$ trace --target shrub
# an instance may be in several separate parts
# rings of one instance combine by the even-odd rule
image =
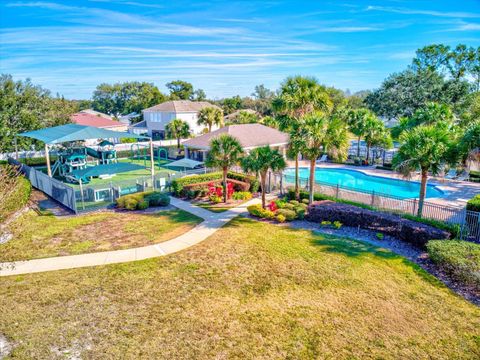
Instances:
[[[336,229],[340,229],[341,228],[343,224],[339,221],[335,221],[334,220],[333,225]]]
[[[217,194],[213,194],[209,196],[209,201],[213,203],[214,204],[218,204],[222,202],[222,198],[218,195]]]
[[[128,210],[136,210],[138,205],[138,200],[132,197],[125,199],[124,206],[125,209]]]
[[[290,200],[289,203],[295,206],[299,205],[300,204],[299,201],[295,200]]]
[[[248,183],[250,184],[250,188],[245,191],[250,191],[253,193],[259,192],[260,184],[258,180],[255,176],[248,175],[240,173],[229,171],[227,174],[227,178],[237,180]]]
[[[308,205],[309,203],[309,199],[301,199],[301,202],[304,204]]]
[[[21,209],[27,204],[31,194],[31,183],[23,175],[17,175],[16,178],[10,177],[9,171],[5,168],[0,170],[0,188],[3,193],[0,194],[1,201],[0,206],[0,223],[12,214]]]
[[[144,194],[144,199],[149,202],[149,206],[168,206],[170,203],[170,199],[168,195],[164,193],[158,192],[152,192],[152,193],[145,195]]]
[[[451,234],[451,238],[456,238],[460,235],[460,231],[461,231],[460,225],[456,224],[451,224],[443,222],[436,220],[424,218],[420,218],[420,217],[408,214],[400,214],[401,217],[414,221],[423,223],[440,229],[448,232]]]
[[[285,207],[287,203],[284,200],[280,199],[275,199],[277,200],[274,200],[278,209],[286,208]]]
[[[214,172],[206,174],[198,175],[193,175],[173,180],[171,184],[172,191],[176,196],[180,196],[184,186],[194,184],[213,181],[222,179],[222,172]]]
[[[234,192],[232,196],[233,200],[250,200],[252,197],[252,193],[251,193],[247,191],[240,191],[238,192]]]
[[[148,208],[149,206],[149,202],[147,200],[143,200],[140,202],[138,202],[137,207],[138,210],[144,210]]]
[[[324,226],[329,226],[333,223],[330,221],[321,221],[321,225]]]
[[[480,244],[473,243],[459,240],[435,240],[428,242],[427,247],[428,253],[432,261],[442,267],[443,270],[458,280],[474,286],[478,290],[480,290]]]
[[[269,219],[273,219],[275,215],[272,211],[265,209],[264,210],[260,204],[256,204],[247,207],[247,211],[253,216],[263,218]]]
[[[294,205],[290,203],[285,203],[283,208],[291,210],[295,210],[295,205]]]
[[[280,209],[277,211],[277,215],[282,215],[285,217],[286,221],[292,221],[296,219],[297,217],[297,215],[295,211],[287,209]]]
[[[451,235],[447,232],[429,225],[405,219],[397,215],[379,212],[361,208],[354,206],[326,201],[322,201],[309,206],[306,219],[317,223],[324,220],[329,221],[341,221],[345,226],[357,227],[380,232],[391,235],[403,241],[411,243],[423,249],[429,240],[436,239],[448,239]]]
[[[377,231],[376,236],[378,240],[383,240],[384,238],[384,234],[379,232],[378,233]]]
[[[297,206],[296,208],[295,206],[295,211],[296,215],[299,220],[303,220],[305,218],[306,210],[305,208],[301,206]],[[300,204],[303,205],[305,204]]]
[[[467,210],[478,212],[480,212],[480,194],[478,194],[467,202]]]
[[[280,223],[284,223],[286,221],[286,217],[284,215],[280,214],[279,213],[276,217],[276,220]]]

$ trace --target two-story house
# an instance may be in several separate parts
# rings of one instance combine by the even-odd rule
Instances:
[[[180,119],[185,121],[189,124],[192,134],[197,135],[201,134],[206,126],[197,124],[199,113],[201,109],[208,107],[218,107],[208,102],[204,101],[174,100],[165,102],[143,110],[143,114],[144,124],[141,124],[146,127],[149,136],[156,140],[165,139],[165,126],[174,119]],[[215,130],[219,127],[213,127],[212,130]]]

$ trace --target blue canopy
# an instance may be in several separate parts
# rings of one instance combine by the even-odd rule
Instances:
[[[61,143],[92,139],[126,138],[145,139],[149,139],[149,137],[125,132],[115,131],[94,127],[75,124],[68,124],[59,126],[26,132],[17,135],[20,136],[27,137],[42,141],[46,144],[57,144]]]

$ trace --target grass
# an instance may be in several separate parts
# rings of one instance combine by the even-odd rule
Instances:
[[[214,204],[209,202],[199,201],[195,201],[196,200],[192,201],[192,203],[197,206],[215,213],[220,213],[241,205],[250,200],[238,200],[240,201],[229,200],[225,203]]]
[[[351,240],[317,235],[311,232],[237,218],[214,234],[209,240],[175,255],[132,263],[3,278],[0,290],[0,331],[15,347],[12,356],[16,358],[51,359],[58,351],[67,351],[87,359],[188,358],[204,359],[219,358],[285,358],[300,359],[323,358],[348,359],[360,358],[413,359],[425,358],[446,359],[472,359],[480,357],[480,309],[457,296],[417,266],[390,252]]]
[[[173,238],[189,230],[199,223],[201,219],[187,212],[180,210],[167,210],[151,214],[106,212],[61,218],[48,214],[39,215],[32,211],[28,212],[9,225],[9,229],[14,235],[12,239],[5,244],[0,245],[0,261],[9,261],[77,254],[81,253],[113,250],[137,247],[160,242]]]

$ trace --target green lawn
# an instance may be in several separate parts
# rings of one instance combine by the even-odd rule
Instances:
[[[189,230],[202,220],[191,214],[181,210],[168,210],[151,214],[133,213],[103,212],[71,217],[56,217],[50,214],[40,215],[32,211],[25,214],[8,226],[14,237],[8,243],[0,245],[0,261],[9,261],[102,251],[121,249],[146,245],[161,242],[175,237]]]
[[[189,359],[236,358],[240,359],[277,358],[304,359],[321,358],[344,359],[367,358],[392,359],[478,359],[480,355],[480,309],[459,297],[415,265],[387,251],[350,240],[316,235],[308,232],[240,218],[231,222],[206,241],[185,251],[170,256],[133,263],[3,278],[0,290],[0,333],[15,345],[13,358],[50,359],[63,351],[87,359]]]

